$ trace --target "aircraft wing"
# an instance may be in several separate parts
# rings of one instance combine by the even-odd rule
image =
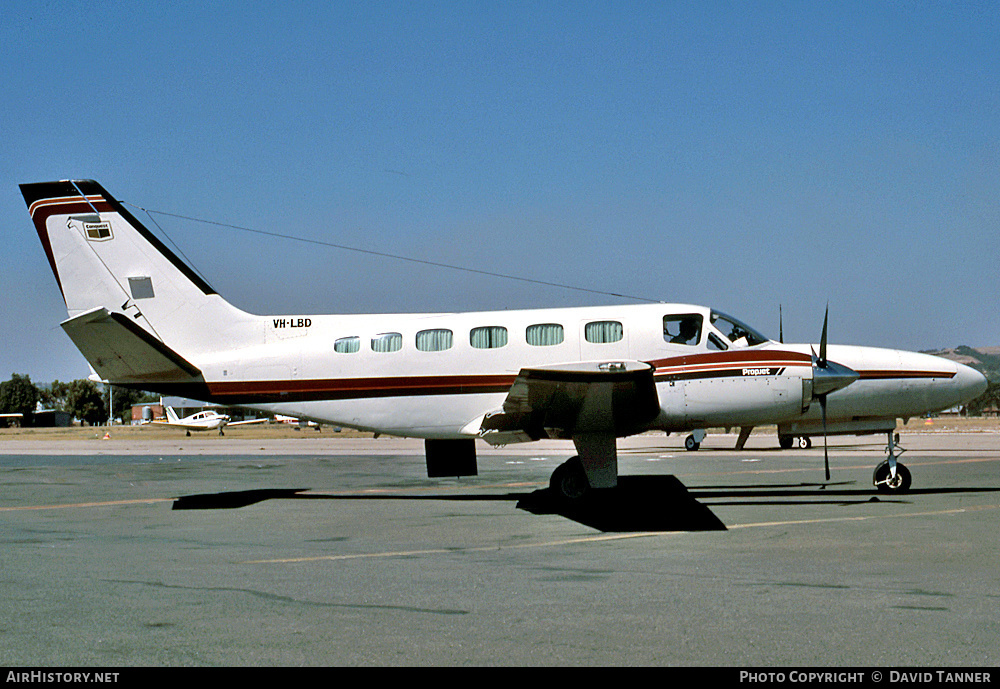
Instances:
[[[521,369],[510,389],[501,410],[483,417],[479,433],[484,440],[495,445],[547,438],[571,438],[576,435],[593,433],[610,434],[619,437],[642,431],[659,413],[659,402],[653,379],[653,365],[632,360],[612,362],[586,362]]]
[[[152,426],[168,428],[174,428],[193,431],[215,430],[209,426],[192,424],[176,423],[165,421],[153,420],[143,424],[143,426]]]
[[[227,427],[233,426],[246,425],[265,423],[269,422],[271,420],[265,417],[265,418],[252,419],[235,422],[231,421],[227,423]]]
[[[100,307],[80,314],[60,324],[102,380],[118,383],[185,382],[201,376],[200,370],[125,316]]]

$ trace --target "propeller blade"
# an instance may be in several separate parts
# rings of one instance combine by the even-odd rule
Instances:
[[[783,344],[783,326],[782,311],[782,307],[779,303],[779,342]]]
[[[826,395],[821,395],[820,400],[823,426],[824,440],[824,452],[825,474],[826,480],[829,481],[831,477],[829,464],[828,449],[827,423],[826,404]]]
[[[827,332],[829,307],[827,305],[821,337],[820,343],[820,347],[819,366],[825,368],[827,363]]]

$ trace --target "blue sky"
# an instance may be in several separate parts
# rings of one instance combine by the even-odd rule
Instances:
[[[0,339],[0,380],[21,372],[38,382],[87,376],[89,368],[58,326],[66,312],[16,184],[67,178],[95,178],[120,200],[147,208],[323,241],[656,300],[706,304],[730,313],[776,337],[780,303],[787,340],[816,341],[829,302],[831,341],[911,349],[1000,345],[997,298],[1000,231],[1000,7],[996,3],[624,2],[14,2],[0,25],[0,215],[7,245],[0,277],[4,300]],[[258,314],[474,310],[621,303],[621,299],[454,272],[154,215],[161,228],[221,294],[240,307]]]

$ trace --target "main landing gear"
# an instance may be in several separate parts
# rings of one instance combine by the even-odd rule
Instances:
[[[795,445],[802,449],[808,449],[812,447],[811,437],[807,436],[796,437],[789,435],[779,435],[779,447],[785,450],[790,449]]]
[[[573,441],[578,455],[567,460],[554,471],[550,479],[550,491],[555,498],[563,502],[577,504],[601,490],[618,486],[616,436],[608,432],[583,433],[575,434]]]
[[[873,473],[873,484],[879,492],[902,493],[907,491],[911,485],[911,476],[909,471],[903,464],[898,462],[898,458],[906,450],[898,447],[898,435],[891,431],[888,434],[887,459],[878,464]]]
[[[706,435],[706,431],[703,429],[697,429],[685,438],[685,449],[688,451],[697,451],[700,447],[701,442],[703,441]]]
[[[551,476],[549,486],[552,493],[558,500],[566,502],[576,502],[587,496],[591,488],[579,456],[574,456],[556,468]]]

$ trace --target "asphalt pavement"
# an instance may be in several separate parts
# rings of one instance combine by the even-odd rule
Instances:
[[[570,443],[546,442],[493,449],[480,445],[479,477],[439,480],[426,479],[420,441],[387,438],[282,440],[172,438],[156,440],[0,441],[1,665],[10,666],[288,666],[311,665],[633,666],[637,665],[898,667],[903,666],[995,667],[1000,663],[1000,433],[903,433],[914,488],[905,495],[879,495],[871,486],[872,469],[884,456],[884,438],[831,438],[831,482],[824,481],[822,447],[781,451],[773,437],[753,435],[743,451],[735,451],[735,435],[709,435],[698,452],[685,452],[682,437],[647,435],[620,441],[620,489],[583,508],[568,509],[552,502],[545,487],[552,470],[573,452]]]

